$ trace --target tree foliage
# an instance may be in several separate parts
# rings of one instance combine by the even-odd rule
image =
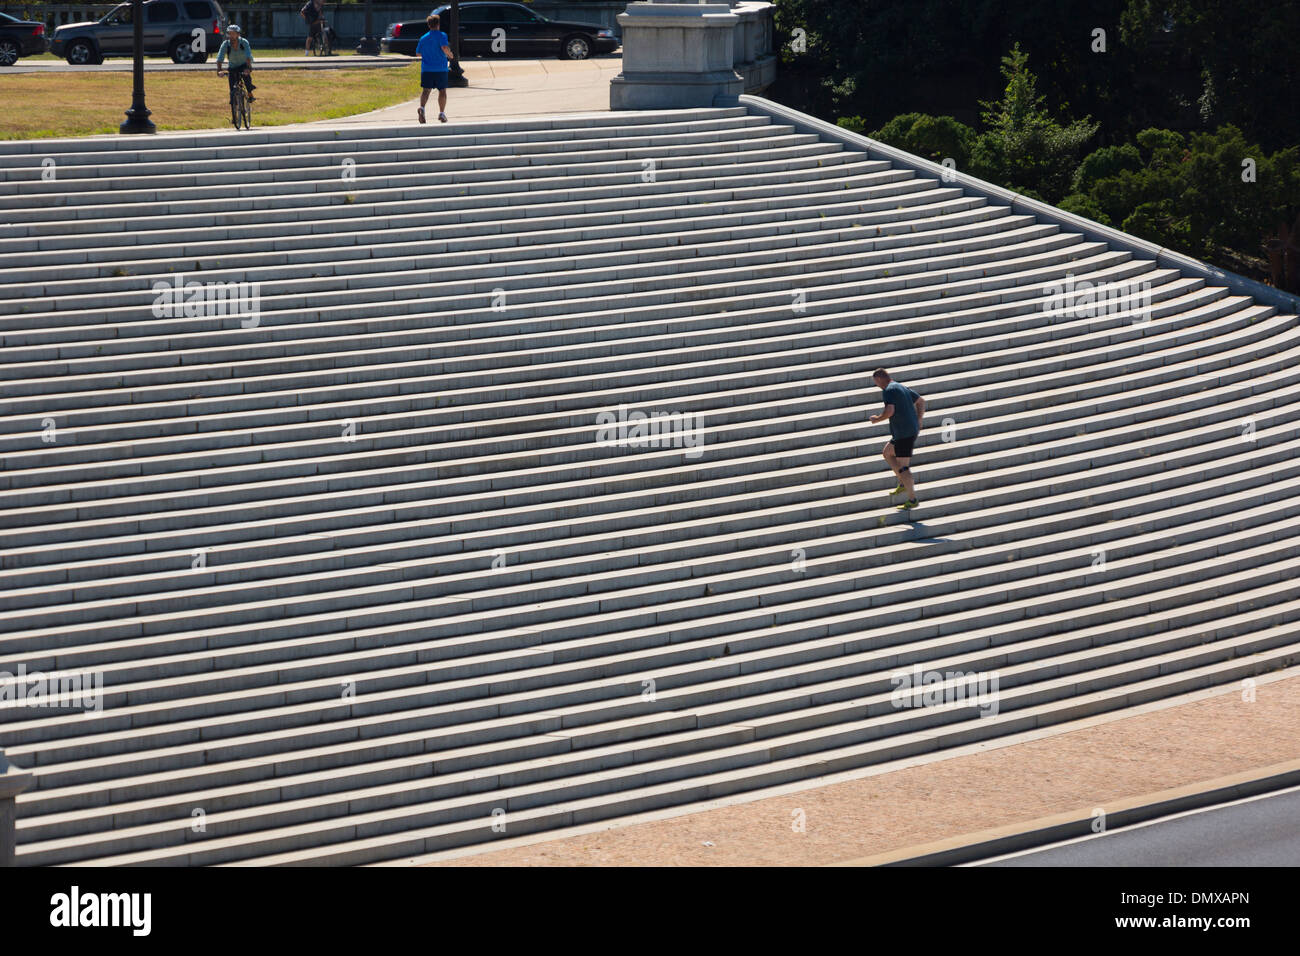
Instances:
[[[782,66],[780,85],[770,94],[791,105],[824,117],[860,116],[868,128],[879,128],[896,115],[915,112],[952,116],[972,126],[978,118],[978,101],[996,96],[1002,85],[997,64],[1011,43],[1017,41],[1041,74],[1040,90],[1059,110],[1096,119],[1110,142],[1125,142],[1146,127],[1208,131],[1230,123],[1271,150],[1296,144],[1300,136],[1300,2],[1292,0],[989,0],[775,0]],[[807,34],[807,52],[795,52],[788,41],[796,28]]]
[[[777,0],[778,40],[799,28],[807,32],[807,53],[783,47],[781,83],[772,96],[860,131],[937,162],[951,157],[961,170],[1172,248],[1235,268],[1262,267],[1265,243],[1300,232],[1300,0],[1064,0],[1051,4],[989,0]]]
[[[1045,97],[1038,92],[1036,76],[1028,69],[1028,56],[1017,44],[1002,60],[1002,72],[1006,85],[1001,100],[984,102],[981,117],[986,131],[976,141],[970,165],[976,175],[1020,190],[1031,190],[1053,202],[1065,196],[1084,147],[1097,131],[1098,126],[1085,119],[1060,123],[1052,117],[1045,104]]]

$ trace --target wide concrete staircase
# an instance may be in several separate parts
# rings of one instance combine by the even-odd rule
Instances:
[[[90,673],[103,679],[102,707],[0,707],[0,747],[38,783],[18,800],[20,864],[366,864],[715,798],[1060,723],[1274,670],[1300,659],[1300,333],[1295,316],[769,119],[741,108],[429,127],[310,129],[0,144],[0,444],[0,671]],[[895,512],[870,370],[881,364],[922,393],[931,408],[915,460],[923,506],[911,515]],[[620,407],[702,415],[704,446],[615,447],[597,441],[597,416]],[[154,284],[175,278],[259,284],[259,319],[154,311]],[[997,674],[998,712],[968,700],[900,708],[895,675],[916,665],[928,672]],[[1151,283],[1149,322],[1130,309],[1092,317],[1053,307],[1048,288],[1067,278]]]

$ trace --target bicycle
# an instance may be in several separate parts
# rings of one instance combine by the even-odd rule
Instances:
[[[231,107],[232,123],[236,129],[242,128],[251,129],[251,104],[246,84],[241,80],[234,83],[230,89],[231,96],[230,101]]]
[[[327,22],[323,18],[318,21],[319,26],[313,29],[309,39],[309,55],[324,56],[332,55],[332,46],[330,36],[331,31]]]

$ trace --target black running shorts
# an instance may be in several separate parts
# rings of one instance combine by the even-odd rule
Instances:
[[[909,458],[913,456],[914,445],[917,435],[904,438],[895,437],[890,440],[894,448],[894,453],[896,457],[905,458]]]

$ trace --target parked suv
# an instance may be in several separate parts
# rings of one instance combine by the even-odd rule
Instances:
[[[225,24],[223,10],[215,0],[145,0],[142,6],[144,15],[143,30],[144,54],[150,56],[169,55],[176,63],[203,63],[222,41]],[[51,51],[74,65],[101,63],[107,56],[133,56],[134,32],[131,3],[120,5],[100,20],[63,25],[56,28],[51,43]]]
[[[570,59],[584,59],[595,53],[611,53],[620,46],[612,31],[598,24],[550,20],[517,3],[462,2],[460,6],[460,54],[465,55],[490,55],[494,53],[509,55],[554,56]],[[383,52],[414,56],[416,42],[427,30],[426,21],[420,20],[390,24],[380,46]],[[442,30],[450,29],[450,7],[441,4],[432,11],[440,16]]]

